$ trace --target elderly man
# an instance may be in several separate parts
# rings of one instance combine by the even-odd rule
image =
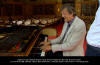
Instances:
[[[99,7],[96,14],[95,19],[93,23],[90,28],[90,29],[87,35],[87,40],[88,44],[87,45],[86,56],[100,56],[100,0],[99,1]]]
[[[69,6],[66,4],[64,5],[63,5],[61,10],[62,16],[63,17],[65,22],[63,26],[63,29],[61,35],[57,38],[53,40],[52,40],[49,42],[41,42],[41,44],[45,44],[40,48],[44,51],[47,52],[51,50],[52,50],[53,53],[55,53],[59,51],[62,51],[64,57],[65,56],[84,56],[83,45],[86,33],[86,27],[84,23],[84,21],[82,21],[78,16],[77,18],[76,13],[73,7]]]

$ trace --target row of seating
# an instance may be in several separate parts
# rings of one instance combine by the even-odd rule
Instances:
[[[33,25],[31,24],[40,25],[47,25],[55,23],[58,19],[59,18],[47,18],[37,19],[31,18],[33,19],[24,19],[14,20],[11,18],[7,19],[9,20],[0,19],[1,26],[3,24],[10,24],[23,25]]]

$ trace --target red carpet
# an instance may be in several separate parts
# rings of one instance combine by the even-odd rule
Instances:
[[[84,49],[84,54],[85,54],[87,46],[85,45],[87,45],[87,41],[85,39],[83,47]]]

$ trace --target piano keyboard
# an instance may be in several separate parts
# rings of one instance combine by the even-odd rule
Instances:
[[[45,52],[43,51],[42,50],[41,56],[45,56]],[[45,42],[47,42],[48,38],[49,37],[45,37],[44,43]]]
[[[29,56],[40,56],[38,57],[43,56],[45,56],[45,52],[44,52],[41,50],[39,45],[41,41],[42,42],[45,41],[45,43],[48,39],[48,36],[46,35],[42,35],[42,33],[39,37],[39,38],[36,42],[34,46],[31,51]]]

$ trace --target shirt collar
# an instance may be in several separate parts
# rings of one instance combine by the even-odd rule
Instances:
[[[73,22],[75,18],[74,18],[67,24],[71,25]]]

